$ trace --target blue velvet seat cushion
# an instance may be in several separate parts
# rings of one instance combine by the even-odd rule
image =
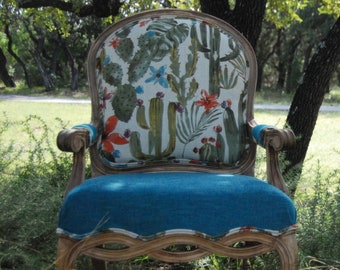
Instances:
[[[124,174],[102,176],[88,180],[71,191],[65,200],[60,213],[59,219],[58,232],[80,240],[89,235],[116,229],[129,231],[142,237],[146,237],[169,230],[180,229],[194,230],[215,237],[222,235],[233,229],[243,227],[254,227],[260,230],[281,231],[296,224],[296,211],[291,199],[280,190],[265,182],[249,176],[237,175],[202,173],[189,173],[177,172],[169,173],[160,172],[156,173]]]

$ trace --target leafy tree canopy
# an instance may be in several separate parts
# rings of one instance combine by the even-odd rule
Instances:
[[[22,15],[26,12],[27,16],[32,16],[35,22],[41,26],[43,25],[52,31],[57,30],[62,31],[62,35],[67,36],[70,28],[68,24],[66,12],[74,13],[80,17],[91,16],[95,16],[105,18],[107,22],[111,22],[127,15],[145,10],[166,7],[173,7],[196,10],[200,9],[200,0],[189,0],[185,1],[177,0],[162,0],[158,1],[150,0],[142,0],[138,1],[128,0],[122,1],[94,0],[90,1],[84,0],[58,0],[54,1],[46,0],[3,0],[0,4],[0,17],[5,18],[9,16],[3,16],[4,13],[12,13],[19,8]],[[284,0],[280,1],[274,0],[268,0],[266,10],[266,20],[275,24],[277,28],[284,28],[289,27],[292,22],[302,22],[299,12],[307,7],[317,7],[319,14],[328,14],[334,16],[335,18],[340,16],[340,5],[338,0],[325,0],[321,1],[317,0]],[[231,10],[234,7],[236,0],[225,1]],[[58,27],[54,24],[58,21]]]
[[[340,6],[339,1],[335,0],[326,0],[322,1],[316,0],[285,0],[281,1],[273,0],[268,0],[267,4],[266,15],[266,20],[272,22],[279,28],[289,27],[291,23],[295,21],[302,22],[302,19],[298,12],[307,7],[316,7],[320,14],[326,14],[334,16],[335,18],[340,16]]]

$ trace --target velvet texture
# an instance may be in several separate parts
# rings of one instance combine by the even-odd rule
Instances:
[[[94,125],[88,124],[82,124],[74,126],[71,128],[78,129],[87,129],[89,131],[90,143],[91,144],[93,144],[95,140],[96,140],[98,136],[98,132],[96,128],[96,127],[92,126]]]
[[[124,174],[103,176],[88,180],[81,185],[73,189],[68,195],[61,209],[59,220],[58,232],[79,239],[108,230],[121,229],[137,234],[141,237],[147,237],[174,229],[188,229],[206,234],[212,237],[218,237],[236,228],[249,227],[278,233],[296,224],[296,210],[290,198],[281,191],[273,186],[255,178],[241,175],[214,174],[208,173],[183,173],[179,172],[169,173],[158,173]]]
[[[260,124],[262,125],[256,125],[256,126],[252,128],[252,135],[256,143],[261,146],[264,147],[264,142],[263,138],[262,131],[267,128],[273,128],[273,126],[264,124]]]

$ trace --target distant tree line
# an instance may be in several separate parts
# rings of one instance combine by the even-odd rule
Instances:
[[[102,0],[84,1],[52,1],[40,0],[36,1],[24,0],[17,1],[11,0],[4,0],[1,5],[0,18],[0,65],[1,69],[0,78],[7,87],[14,87],[17,80],[24,80],[27,87],[42,86],[48,91],[62,87],[76,90],[86,82],[86,76],[85,63],[89,46],[95,37],[109,24],[118,19],[131,13],[153,8],[174,7],[199,9],[229,21],[238,29],[245,34],[255,48],[257,53],[259,70],[258,85],[258,90],[267,87],[290,93],[294,90],[320,40],[334,23],[334,16],[327,14],[319,14],[317,5],[305,7],[295,13],[302,19],[297,20],[292,16],[283,21],[276,18],[263,21],[266,10],[265,0],[257,1],[257,5],[247,5],[250,12],[255,12],[258,16],[248,17],[249,22],[245,22],[245,7],[238,8],[237,4],[245,1],[237,1],[231,8],[230,1],[190,1],[184,6],[177,1],[152,1],[148,0],[128,2]],[[333,82],[339,84],[340,76],[339,68]]]

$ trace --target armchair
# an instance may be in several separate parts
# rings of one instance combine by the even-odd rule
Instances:
[[[58,270],[74,269],[77,257],[82,254],[92,257],[96,269],[105,269],[105,261],[124,260],[142,255],[169,262],[187,262],[215,253],[235,258],[247,258],[274,251],[279,254],[282,270],[297,270],[296,212],[279,168],[278,152],[294,146],[295,136],[291,130],[256,124],[253,114],[253,103],[257,74],[256,58],[252,48],[246,39],[228,23],[206,14],[185,10],[164,9],[145,12],[123,19],[107,28],[93,43],[88,56],[88,73],[92,105],[92,116],[90,124],[79,125],[59,133],[57,143],[60,150],[74,152],[74,163],[60,214],[57,232],[59,237],[57,264]],[[254,178],[254,167],[257,144],[266,148],[267,158],[267,181]],[[92,178],[85,180],[85,158],[87,149],[90,153]],[[193,250],[185,252],[172,252],[166,247],[183,244],[194,246]],[[241,241],[257,243],[243,248],[235,248],[234,244]],[[109,244],[118,244],[124,247],[119,249],[111,249]]]

